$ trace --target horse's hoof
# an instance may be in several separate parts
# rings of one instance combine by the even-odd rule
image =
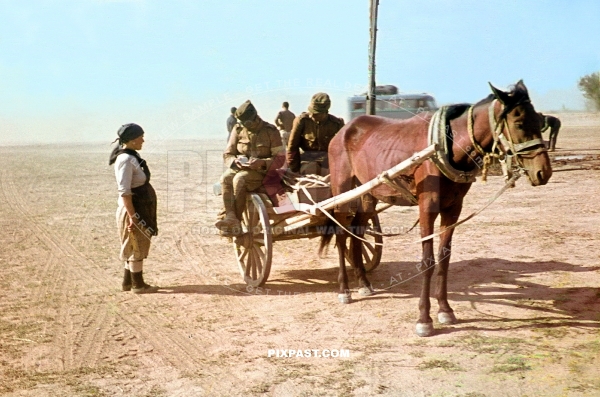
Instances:
[[[453,312],[439,312],[438,315],[438,321],[442,324],[453,324],[457,323],[457,319],[454,314]]]
[[[352,302],[352,299],[351,294],[347,293],[349,294],[338,294],[338,301],[343,304],[348,304]]]
[[[359,291],[359,295],[364,296],[370,296],[375,294],[375,292],[371,285],[367,287],[363,287],[359,288],[358,293]]]
[[[416,326],[416,332],[418,336],[423,337],[428,337],[433,335],[434,334],[434,330],[433,323],[417,323]]]

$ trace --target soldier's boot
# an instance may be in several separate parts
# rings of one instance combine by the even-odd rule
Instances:
[[[124,271],[124,273],[122,285],[122,290],[125,291],[130,291],[132,287],[132,280],[131,273],[129,269],[125,268]]]
[[[132,292],[136,294],[154,293],[158,291],[159,287],[149,285],[144,282],[143,275],[143,271],[138,272],[131,272],[131,277],[133,282],[132,285]]]
[[[239,219],[236,215],[235,208],[235,197],[233,191],[233,186],[225,184],[223,184],[222,189],[223,193],[223,197],[226,215],[225,215],[224,219],[220,219],[215,222],[215,226],[222,231],[227,232],[237,228],[239,230],[241,227]]]

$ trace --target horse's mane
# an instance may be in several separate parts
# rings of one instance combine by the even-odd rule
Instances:
[[[471,105],[467,103],[462,103],[460,104],[456,104],[450,105],[447,107],[446,114],[446,120],[450,121],[458,117],[464,113]]]
[[[471,105],[467,103],[461,103],[457,104],[452,104],[447,107],[446,115],[446,119],[449,121],[454,119],[462,115]],[[528,92],[519,85],[515,85],[510,87],[509,95],[515,97],[518,101],[528,98]],[[485,98],[475,103],[474,107],[490,103],[495,99],[495,95],[492,93]]]
[[[481,100],[474,105],[475,107],[481,105],[485,104],[490,103],[495,99],[495,95],[493,94],[489,94],[487,97]]]

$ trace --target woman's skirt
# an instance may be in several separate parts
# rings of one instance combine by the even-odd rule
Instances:
[[[144,227],[138,224],[137,223],[131,233],[128,231],[127,227],[129,223],[129,217],[126,208],[123,206],[119,206],[116,213],[116,220],[121,244],[120,255],[120,260],[125,261],[140,261],[146,259],[149,252],[152,233],[150,232]]]

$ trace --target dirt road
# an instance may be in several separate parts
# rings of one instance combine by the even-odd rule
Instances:
[[[108,145],[0,147],[0,226],[0,394],[7,396],[466,396],[600,396],[600,232],[600,116],[565,113],[554,159],[555,172],[547,186],[532,188],[524,178],[484,212],[456,230],[450,270],[449,299],[460,322],[450,327],[435,323],[437,335],[421,339],[414,334],[420,285],[416,265],[421,255],[416,234],[385,239],[382,263],[369,277],[380,293],[345,306],[337,303],[337,257],[333,248],[325,259],[317,257],[317,240],[278,241],[269,282],[259,291],[247,288],[238,272],[231,246],[211,228],[221,200],[210,192],[221,171],[220,157],[223,141],[154,141],[148,130],[143,155],[150,163],[159,197],[159,235],[154,241],[145,272],[147,281],[163,287],[159,294],[140,296],[120,291],[120,268],[115,224],[116,192],[113,171],[107,164]],[[487,184],[476,183],[467,197],[463,216],[479,208],[503,185],[500,177],[491,177]],[[392,208],[381,215],[382,226],[390,228],[411,226],[418,216],[415,208]],[[277,357],[290,349],[322,354],[350,353],[345,357]]]

